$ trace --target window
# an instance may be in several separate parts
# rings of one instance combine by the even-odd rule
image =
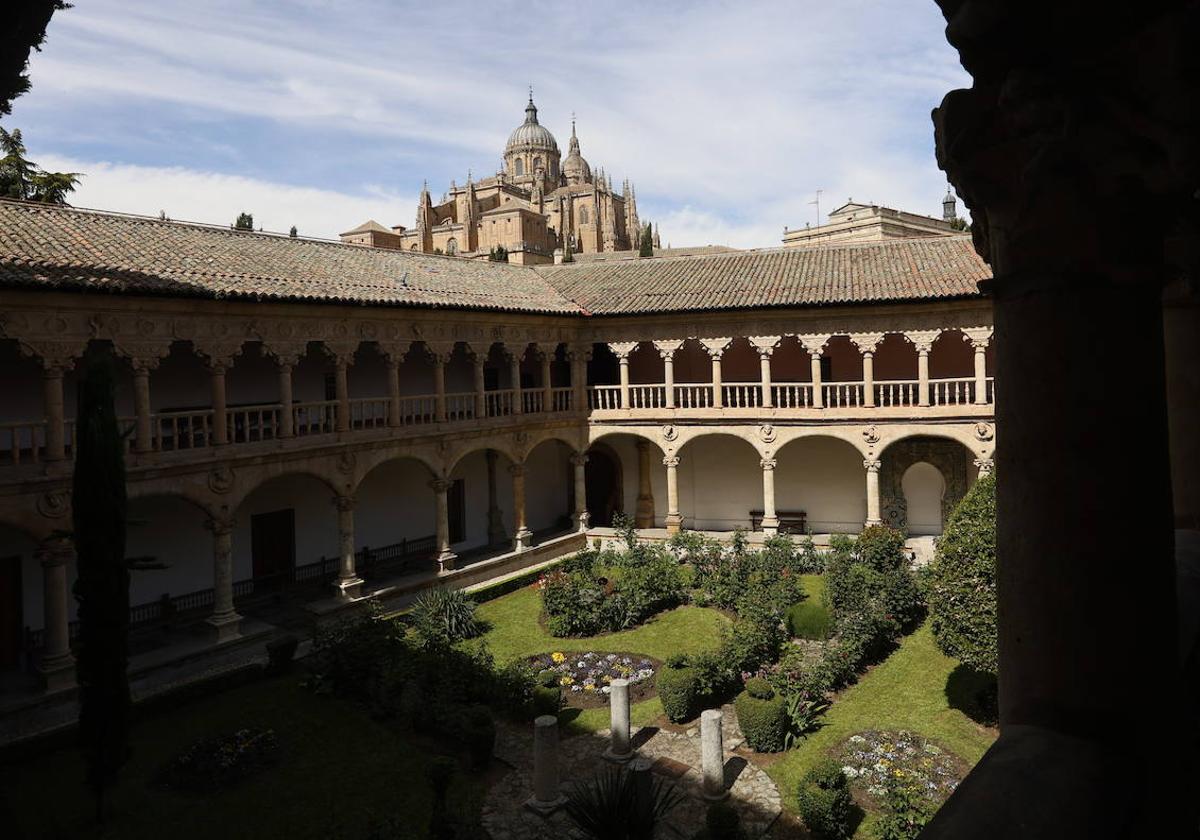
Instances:
[[[579,214],[580,224],[589,224],[589,216],[588,211],[586,207],[582,207]]]
[[[518,158],[515,162],[515,174],[518,176],[522,176],[524,173],[524,164],[522,159]]]
[[[538,157],[535,157],[533,163],[533,168],[535,172],[543,166],[542,158]]]
[[[453,480],[447,496],[448,506],[448,518],[449,540],[451,544],[462,542],[466,540],[465,522],[465,484],[463,479]]]
[[[456,239],[452,237],[446,242],[446,255],[456,255],[458,251],[458,247]]]

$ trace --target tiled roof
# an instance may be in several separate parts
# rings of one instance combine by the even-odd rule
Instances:
[[[968,236],[894,240],[769,251],[745,251],[699,256],[597,262],[539,268],[539,272],[564,295],[592,314],[603,315],[792,306],[809,306],[930,300],[981,296],[976,283],[991,276],[989,268],[976,253]]]
[[[577,314],[579,308],[561,295],[538,273],[518,266],[262,234],[113,214],[0,200],[0,284],[182,296],[225,297],[463,308]]]
[[[981,296],[976,284],[991,275],[966,236],[818,246],[776,251],[749,251],[592,262],[533,269],[514,265],[247,232],[131,216],[0,200],[0,286],[23,286],[165,295],[461,308],[578,315],[604,315],[915,301]]]
[[[675,257],[707,255],[732,252],[738,249],[727,246],[717,245],[704,245],[688,247],[683,246],[670,248],[654,248],[654,257]],[[576,253],[572,256],[576,262],[583,263],[624,260],[636,260],[641,258],[637,250],[624,251],[580,253]]]

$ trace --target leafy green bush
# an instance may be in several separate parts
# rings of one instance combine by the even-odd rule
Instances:
[[[884,785],[884,813],[878,825],[879,840],[915,840],[931,818],[932,803],[916,786],[913,780],[903,773],[901,776],[890,775]]]
[[[478,769],[487,766],[493,753],[496,735],[495,723],[487,707],[479,704],[465,705],[454,704],[445,708],[442,718],[441,730],[464,744],[467,748],[473,768]]]
[[[785,617],[785,624],[792,637],[814,640],[825,640],[829,634],[831,623],[829,612],[821,603],[809,599],[793,605],[789,608]]]
[[[810,832],[819,840],[842,840],[850,836],[852,808],[853,804],[847,779],[836,762],[826,759],[810,769],[803,779],[798,792],[798,805],[800,813]]]
[[[705,552],[707,540],[702,533],[685,529],[681,529],[670,537],[666,544],[667,549],[678,562],[691,562]]]
[[[787,728],[787,713],[786,702],[782,696],[777,695],[765,679],[753,678],[747,681],[746,690],[736,697],[734,703],[739,725],[748,745],[757,752],[777,752],[783,749]]]
[[[666,666],[659,670],[656,680],[658,694],[668,719],[675,723],[681,723],[695,717],[699,713],[698,670],[688,664],[668,662]]]
[[[820,719],[831,706],[831,702],[826,698],[797,693],[786,697],[786,708],[787,724],[783,747],[788,750],[797,745],[804,736],[818,729],[823,725]]]
[[[775,662],[779,657],[781,649],[786,639],[782,623],[778,620],[758,620],[754,617],[743,617],[739,615],[738,619],[722,631],[722,642],[719,655],[723,666],[733,673],[756,672],[764,665]]]
[[[426,646],[447,646],[462,640],[480,635],[480,627],[475,615],[476,604],[466,592],[437,587],[418,596],[411,611],[413,627]]]
[[[935,557],[927,576],[932,629],[935,641],[942,652],[981,672],[997,673],[996,573],[995,473],[980,477],[949,517],[944,533],[937,543]]]
[[[377,691],[382,674],[389,659],[402,644],[404,629],[393,620],[384,617],[380,606],[372,601],[365,611],[352,617],[318,627],[314,635],[312,653],[309,663],[312,674],[310,683],[318,692],[328,692],[363,698],[371,696]]]
[[[825,571],[826,559],[824,554],[817,549],[812,537],[808,534],[802,542],[796,559],[797,571],[802,574],[818,574]]]

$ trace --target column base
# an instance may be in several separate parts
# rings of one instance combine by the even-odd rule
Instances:
[[[439,554],[437,560],[439,573],[453,571],[456,567],[457,555],[447,549]]]
[[[362,588],[365,582],[360,578],[355,576],[349,578],[336,580],[334,584],[334,588],[337,596],[345,600],[352,600],[361,596]]]
[[[710,792],[708,789],[702,790],[702,797],[706,800],[712,802],[716,802],[725,800],[730,796],[730,792],[727,788],[723,788],[718,792]]]
[[[74,658],[70,653],[40,661],[37,669],[43,688],[47,693],[60,691],[74,688],[77,684]]]
[[[881,519],[867,519],[865,523],[864,527],[869,527],[878,526],[883,524]]]
[[[513,551],[520,552],[527,550],[532,547],[532,540],[533,534],[527,527],[520,530],[515,534],[513,544]]]
[[[764,534],[773,535],[778,533],[779,521],[776,516],[764,516],[761,522],[761,529]]]
[[[610,745],[602,754],[602,758],[606,761],[616,764],[626,764],[638,754],[632,750],[626,753],[622,754],[615,753]]]
[[[665,525],[666,529],[669,534],[676,534],[683,528],[683,517],[679,514],[668,514],[665,518]]]
[[[650,496],[638,496],[635,514],[635,527],[641,529],[652,528],[654,524],[654,499]]]
[[[233,610],[228,613],[220,615],[215,614],[206,619],[212,641],[218,644],[240,637],[240,628],[241,616]]]
[[[572,516],[573,529],[578,532],[585,532],[588,530],[590,523],[590,514],[585,511],[585,512],[578,514]]]
[[[537,800],[535,796],[525,801],[525,807],[533,811],[543,817],[548,817],[560,808],[566,804],[567,800],[566,796],[560,794],[556,799],[548,801]]]

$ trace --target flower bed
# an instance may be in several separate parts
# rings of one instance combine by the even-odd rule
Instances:
[[[630,702],[637,702],[654,694],[654,678],[660,664],[653,659],[639,655],[588,651],[584,652],[554,652],[533,657],[528,660],[536,671],[554,671],[557,675],[566,705],[585,708],[607,705],[612,679],[624,678],[630,682]]]
[[[226,736],[206,739],[194,744],[174,759],[160,771],[157,782],[168,789],[199,793],[209,793],[232,785],[260,769],[274,764],[277,760],[278,744],[274,730],[242,729]]]
[[[967,769],[961,760],[930,741],[907,731],[880,731],[870,730],[850,737],[834,755],[851,784],[863,792],[878,806],[883,806],[886,782],[890,779],[904,780],[934,803],[941,804],[957,786]]]

